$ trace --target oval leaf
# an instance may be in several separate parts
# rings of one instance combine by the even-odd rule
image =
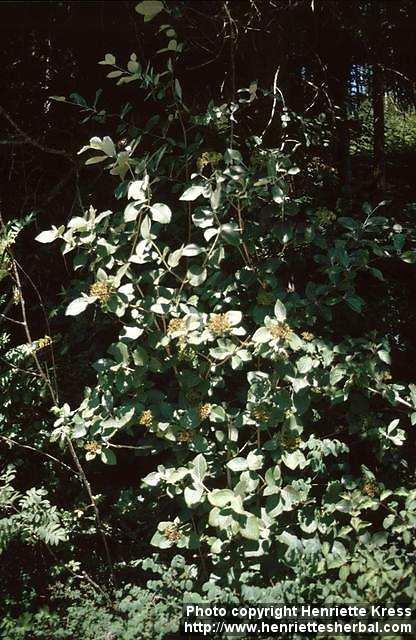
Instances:
[[[81,297],[72,301],[67,308],[65,312],[65,316],[75,316],[85,311],[91,301],[89,298]]]

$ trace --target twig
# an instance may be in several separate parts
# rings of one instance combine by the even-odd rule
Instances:
[[[20,447],[34,452],[40,455],[42,455],[52,460],[77,476],[77,472],[71,467],[62,461],[52,455],[40,450],[33,447],[29,445],[23,444],[6,436],[0,435],[0,439],[6,442],[11,445],[15,445]]]
[[[75,163],[74,158],[70,154],[63,150],[58,150],[42,144],[24,132],[4,108],[0,104],[0,112],[12,126],[27,143],[35,147],[44,152],[49,154],[61,156],[67,158],[70,162]]]
[[[277,92],[279,92],[283,105],[285,106],[284,98],[282,92],[278,89],[277,85],[277,81],[280,70],[280,65],[276,70],[274,75],[273,86],[273,101],[272,108],[268,123],[266,125],[261,135],[262,139],[270,126],[274,118],[276,108],[277,100]]]

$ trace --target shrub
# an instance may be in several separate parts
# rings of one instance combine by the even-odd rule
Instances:
[[[412,239],[390,218],[375,214],[377,209],[367,204],[351,218],[314,203],[304,207],[301,194],[296,194],[296,156],[291,150],[299,119],[282,110],[279,147],[265,148],[260,134],[237,143],[238,126],[247,116],[260,88],[241,89],[239,101],[217,106],[210,103],[205,114],[191,117],[172,59],[162,75],[148,66],[145,72],[133,54],[125,69],[110,53],[100,64],[110,67],[119,84],[136,80],[148,98],[164,104],[166,110],[137,129],[120,152],[109,136],[93,137],[80,153],[93,151],[86,164],[102,163],[120,181],[115,190],[116,206],[99,213],[93,206],[61,228],[40,233],[39,242],[63,241],[65,254],[74,253],[74,268],[79,275],[66,316],[93,313],[97,323],[106,315],[121,329],[118,338],[96,364],[97,385],[87,390],[79,408],[60,407],[53,437],[68,431],[87,461],[99,456],[105,464],[117,465],[117,449],[129,445],[141,456],[166,452],[166,461],[144,478],[144,491],[158,491],[161,517],[150,543],[160,549],[185,548],[198,563],[201,578],[238,589],[247,574],[262,584],[265,570],[284,578],[291,574],[287,557],[296,549],[319,556],[319,566],[349,582],[351,563],[362,535],[393,546],[397,540],[413,554],[412,533],[416,492],[403,489],[389,469],[400,466],[410,423],[398,408],[408,408],[414,422],[415,392],[390,378],[389,341],[395,334],[379,333],[370,320],[378,308],[360,281],[384,281],[383,273],[373,266],[381,256],[413,261]],[[221,151],[200,154],[203,137],[192,134],[195,123],[216,129],[224,144]]]

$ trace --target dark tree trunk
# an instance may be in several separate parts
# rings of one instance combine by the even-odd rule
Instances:
[[[345,60],[337,60],[337,66],[333,70],[330,84],[330,88],[335,109],[337,137],[337,148],[336,152],[338,168],[344,196],[344,206],[348,208],[351,201],[351,181],[352,177],[350,147],[349,104],[350,100],[349,89],[350,67],[349,61]]]
[[[350,143],[349,106],[349,79],[350,67],[346,63],[340,74],[340,114],[341,118],[339,122],[339,148],[341,176],[344,193],[347,201],[349,201],[351,196],[351,166]]]
[[[372,95],[373,109],[373,119],[374,123],[373,146],[374,176],[378,190],[384,190],[386,185],[386,171],[385,148],[385,125],[384,102],[384,84],[383,71],[380,64],[373,64],[373,71]]]

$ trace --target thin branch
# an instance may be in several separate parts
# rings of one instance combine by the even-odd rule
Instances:
[[[63,150],[59,150],[42,144],[33,138],[23,131],[20,127],[2,106],[0,104],[0,114],[4,116],[11,125],[26,142],[28,144],[35,147],[44,152],[49,154],[61,156],[67,158],[70,162],[75,163],[74,158],[70,154]]]
[[[71,467],[62,461],[52,455],[45,452],[41,450],[35,448],[29,445],[23,444],[6,436],[0,435],[0,439],[6,442],[10,445],[14,445],[24,449],[32,451],[38,454],[46,457],[50,459],[55,462],[69,471],[73,474],[78,475],[76,471]]]
[[[285,105],[284,96],[280,90],[277,86],[277,81],[280,70],[280,65],[276,70],[274,75],[273,86],[273,101],[271,113],[269,119],[261,135],[262,139],[270,126],[274,118],[276,108],[277,100],[277,95],[278,91],[282,101],[284,107]]]

